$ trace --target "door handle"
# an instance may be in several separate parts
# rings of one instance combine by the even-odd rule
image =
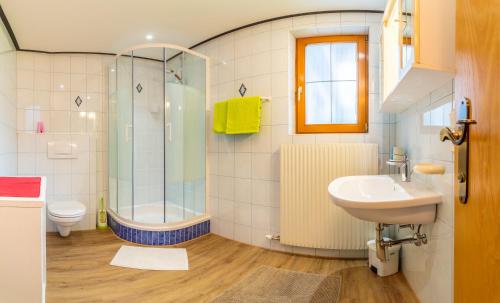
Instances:
[[[458,120],[456,121],[457,127],[453,128],[446,127],[440,130],[440,140],[443,141],[450,140],[454,145],[458,146],[458,154],[457,158],[458,166],[457,178],[458,182],[459,198],[460,202],[464,204],[467,203],[468,193],[469,147],[469,125],[478,123],[472,119],[472,112],[471,101],[467,98],[463,97],[460,102],[457,116]]]
[[[299,86],[298,89],[297,94],[298,102],[302,101],[301,100],[302,90],[303,90],[302,86]]]

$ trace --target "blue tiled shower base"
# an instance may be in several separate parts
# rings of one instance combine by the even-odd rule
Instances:
[[[123,225],[116,221],[112,216],[108,214],[108,223],[110,227],[117,236],[127,241],[139,244],[148,245],[173,245],[194,239],[207,234],[210,232],[210,220],[203,221],[194,225],[176,230],[162,231],[157,231],[141,230]]]

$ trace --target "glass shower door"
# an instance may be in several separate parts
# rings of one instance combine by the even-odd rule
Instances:
[[[205,88],[206,84],[205,65],[205,60],[188,53],[183,52],[167,57],[165,79],[166,104],[165,109],[165,176],[166,206],[165,210],[166,222],[174,222],[188,219],[204,213],[205,197]]]
[[[108,204],[113,211],[117,212],[118,201],[117,194],[117,143],[117,79],[116,74],[117,64],[116,60],[110,64],[108,71],[108,97],[109,95],[108,111],[108,175],[109,199]]]
[[[175,55],[171,49],[165,49],[166,55],[165,68],[165,211],[165,222],[175,222],[183,220],[184,216],[183,170],[184,156],[182,143],[183,141],[183,119],[184,121],[183,112],[184,100],[182,77],[182,54]]]
[[[133,94],[134,124],[134,144],[133,151],[134,167],[133,197],[134,203],[134,221],[155,224],[164,223],[164,113],[164,48],[148,48],[134,51]]]
[[[116,98],[116,103],[112,106],[115,108],[116,122],[116,136],[115,141],[116,151],[115,168],[116,172],[117,198],[117,211],[119,215],[127,219],[133,220],[133,147],[134,140],[133,131],[133,99],[132,92],[133,58],[131,54],[118,57],[116,64],[116,79],[117,83]]]
[[[184,96],[183,127],[184,130],[182,143],[184,156],[183,173],[183,181],[184,203],[185,212],[184,219],[189,219],[205,212],[205,119],[206,85],[206,63],[204,59],[189,53],[184,53],[183,60],[183,92]]]

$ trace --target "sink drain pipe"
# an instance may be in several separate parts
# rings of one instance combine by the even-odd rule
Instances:
[[[427,244],[427,239],[426,234],[422,234],[421,231],[422,224],[419,224],[415,231],[415,224],[399,225],[399,228],[410,228],[414,235],[411,237],[395,240],[385,240],[383,237],[383,233],[384,227],[392,226],[389,224],[378,223],[376,227],[376,254],[378,259],[384,262],[387,261],[387,252],[386,248],[389,247],[400,244],[405,244],[412,243],[417,246],[421,246],[423,244]]]

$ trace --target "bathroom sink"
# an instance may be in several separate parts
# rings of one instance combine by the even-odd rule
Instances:
[[[328,187],[329,194],[336,205],[341,207],[353,216],[363,220],[380,223],[393,224],[420,224],[431,223],[435,221],[437,204],[442,203],[442,195],[429,189],[423,184],[416,181],[406,182],[400,181],[401,177],[398,175],[371,175],[369,176],[351,176],[338,178],[331,182]]]

